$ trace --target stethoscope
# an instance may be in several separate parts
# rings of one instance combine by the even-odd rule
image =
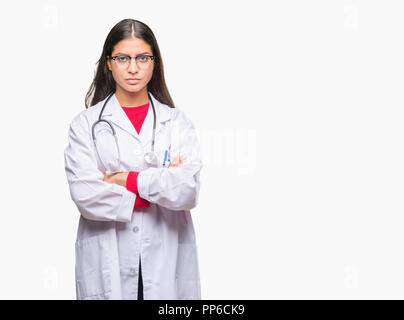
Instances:
[[[100,123],[103,122],[107,123],[111,129],[114,137],[116,146],[118,151],[118,161],[119,171],[113,173],[124,172],[121,168],[121,158],[118,140],[113,126],[110,121],[101,118],[105,107],[110,98],[112,97],[115,92],[112,92],[108,97],[105,102],[103,106],[99,115],[99,119],[92,125],[92,138],[98,155],[101,161],[105,168],[108,168],[104,164],[100,156],[97,145],[95,136],[94,131],[95,126]],[[152,166],[156,166],[158,161],[155,153],[154,152],[155,133],[156,127],[156,114],[154,104],[148,92],[148,96],[152,106],[154,119],[153,120],[153,129],[152,138],[151,151],[144,154],[144,159],[146,163]],[[107,171],[106,174],[110,174],[113,172]]]

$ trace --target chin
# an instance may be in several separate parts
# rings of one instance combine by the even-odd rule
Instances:
[[[144,86],[140,85],[142,84],[137,84],[135,85],[126,85],[123,87],[127,92],[131,93],[135,93],[139,92],[143,90]]]

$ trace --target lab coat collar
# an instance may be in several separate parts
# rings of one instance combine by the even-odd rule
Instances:
[[[153,111],[151,103],[149,103],[148,112],[141,127],[140,134],[138,134],[116,97],[115,92],[105,107],[103,114],[103,118],[110,121],[124,130],[140,141],[144,148],[152,141],[153,119]],[[156,135],[165,126],[164,122],[170,120],[170,115],[169,110],[152,95],[149,90],[150,97],[154,103],[156,114]],[[102,104],[107,100],[103,99]]]

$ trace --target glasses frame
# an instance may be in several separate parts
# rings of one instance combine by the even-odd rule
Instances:
[[[152,55],[142,54],[134,56],[131,56],[122,54],[120,55],[113,56],[110,58],[116,62],[120,62],[115,60],[119,57],[128,57],[130,59],[128,65],[129,66],[132,59],[135,59],[135,61],[137,64],[139,66],[137,58],[146,56],[150,58],[153,62],[156,58],[156,56]]]

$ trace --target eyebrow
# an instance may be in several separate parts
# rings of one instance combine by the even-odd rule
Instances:
[[[118,52],[118,53],[115,54],[118,55],[128,55],[129,57],[129,54],[125,53]],[[137,54],[138,55],[147,54],[152,55],[148,52],[144,52]]]

